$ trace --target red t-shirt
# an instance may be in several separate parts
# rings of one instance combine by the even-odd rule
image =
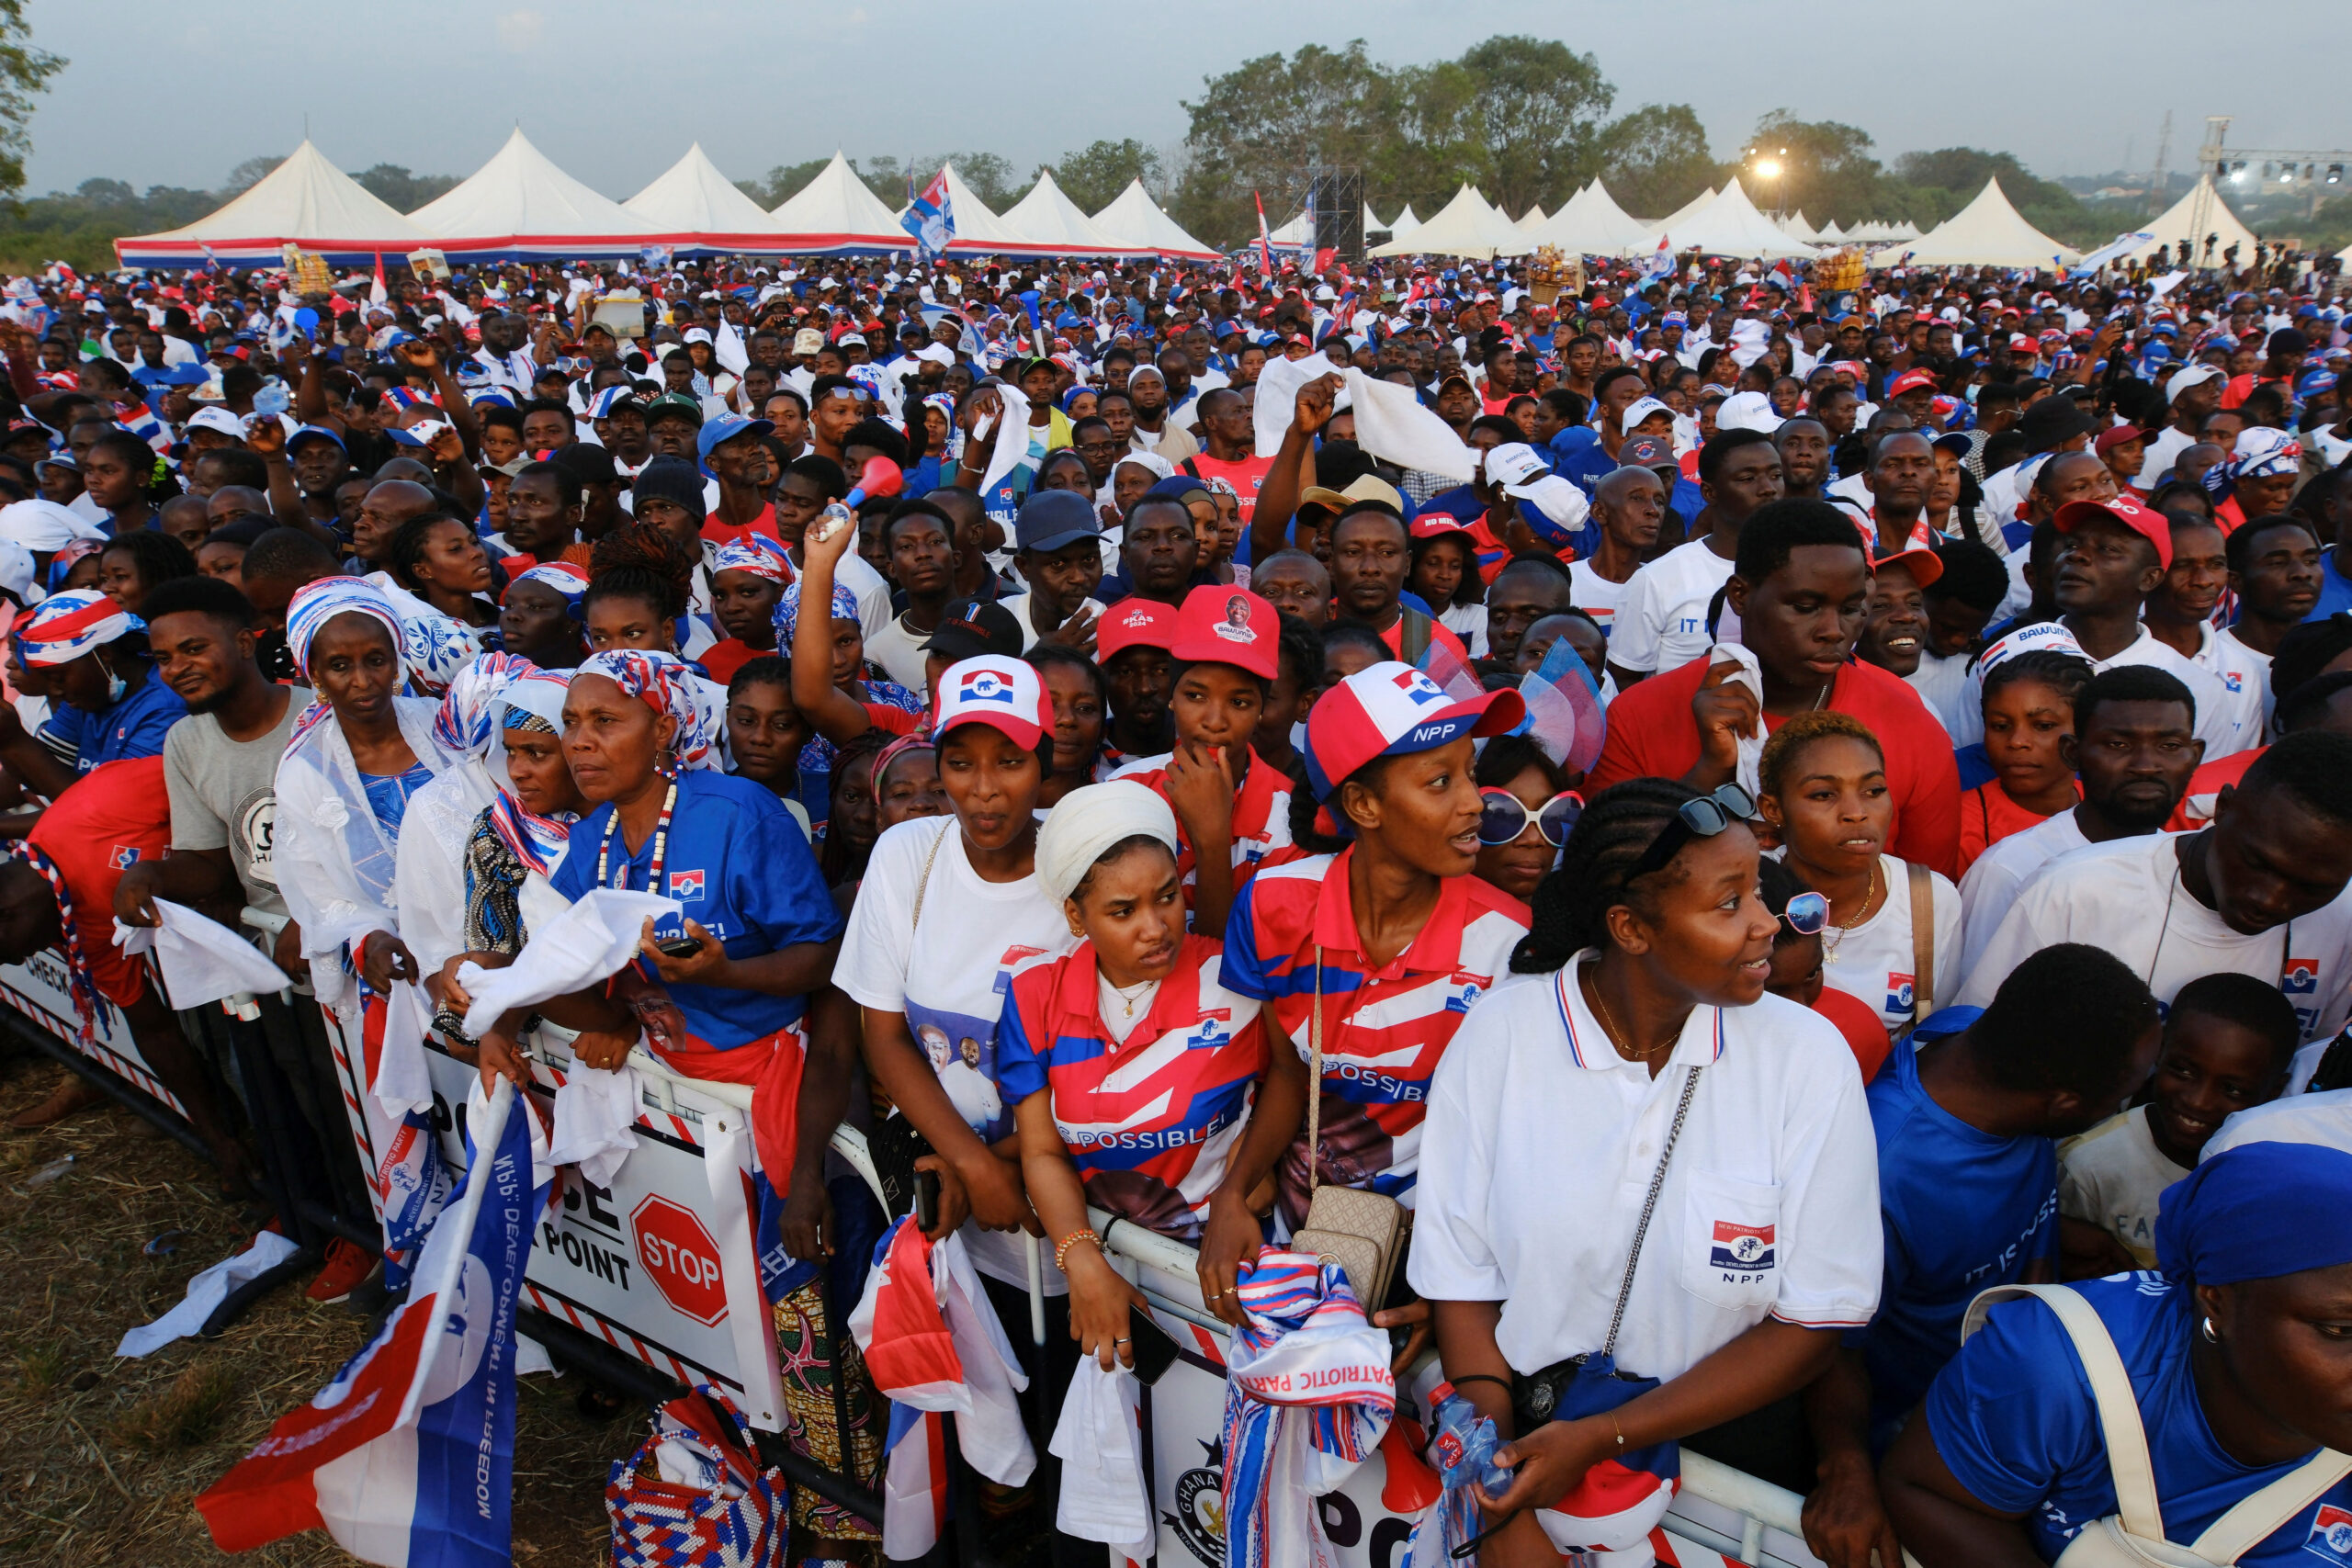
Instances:
[[[82,776],[44,810],[27,840],[54,863],[66,884],[80,944],[100,994],[119,1007],[137,1001],[145,987],[142,964],[113,943],[113,894],[124,870],[139,860],[160,858],[171,843],[170,810],[161,755],[107,762]]]
[[[2215,799],[2221,788],[2237,786],[2251,765],[2267,748],[2245,750],[2200,765],[2191,775],[2183,797],[2165,825],[2165,831],[2194,831],[2205,828],[2212,818]]]
[[[773,539],[777,537],[774,505],[769,503],[747,525],[731,525],[722,522],[715,511],[707,514],[700,529],[701,536],[718,545],[739,543],[748,535],[758,533]]]
[[[1871,1080],[1891,1053],[1891,1040],[1880,1013],[1865,1001],[1826,984],[1811,1008],[1836,1025],[1854,1054],[1865,1086]]]
[[[1180,466],[1200,479],[1221,479],[1232,486],[1238,496],[1240,521],[1246,529],[1252,520],[1259,492],[1273,461],[1272,457],[1252,457],[1230,461],[1216,459],[1203,452],[1187,459]]]
[[[2008,795],[1996,779],[1964,793],[1962,803],[1959,851],[1959,867],[1962,875],[1991,844],[2047,820],[2046,815],[2028,810]],[[2081,794],[2077,785],[2075,798]]]
[[[737,638],[731,637],[703,651],[697,658],[711,680],[723,686],[728,684],[743,664],[757,657],[776,652],[774,649],[763,650],[752,648]]]
[[[1888,852],[1951,876],[1956,874],[1960,820],[1960,785],[1950,737],[1906,682],[1873,666],[1849,661],[1837,674],[1826,706],[1861,720],[1878,739],[1885,754],[1894,816]],[[1700,759],[1700,741],[1690,706],[1710,663],[1704,654],[1678,668],[1645,679],[1620,695],[1609,709],[1605,745],[1586,783],[1586,796],[1623,780],[1640,776],[1682,777]],[[1782,721],[1767,714],[1768,731]]]

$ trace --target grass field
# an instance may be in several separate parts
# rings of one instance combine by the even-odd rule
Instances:
[[[206,1568],[234,1562],[288,1568],[356,1562],[316,1531],[233,1559],[215,1548],[191,1500],[260,1440],[278,1415],[308,1400],[362,1343],[366,1323],[346,1307],[309,1303],[299,1281],[278,1289],[218,1340],[183,1339],[141,1360],[117,1360],[112,1352],[125,1330],[160,1315],[183,1296],[188,1278],[250,1244],[246,1222],[218,1196],[208,1168],[182,1146],[111,1104],[38,1133],[0,1127],[0,1563],[110,1568]],[[591,1423],[574,1411],[575,1378],[522,1380],[514,1483],[515,1561],[526,1568],[582,1568],[606,1560],[602,1490],[609,1461],[627,1455],[643,1430],[636,1418]],[[60,1071],[45,1058],[0,1056],[0,1121],[45,1097]]]

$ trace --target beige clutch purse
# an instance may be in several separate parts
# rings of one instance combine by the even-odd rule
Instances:
[[[1310,1076],[1307,1104],[1308,1181],[1309,1201],[1305,1224],[1291,1237],[1291,1250],[1314,1254],[1340,1266],[1367,1316],[1380,1310],[1385,1300],[1408,1228],[1408,1213],[1394,1198],[1351,1187],[1320,1187],[1318,1178],[1323,1010],[1321,952],[1317,945],[1314,1010],[1310,1018]]]

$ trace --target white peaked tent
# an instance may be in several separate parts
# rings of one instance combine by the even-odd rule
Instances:
[[[1749,259],[1806,259],[1820,254],[1815,246],[1792,239],[1756,209],[1736,176],[1708,205],[1680,220],[1659,226],[1652,239],[1663,238],[1674,253],[1698,250],[1703,254]]]
[[[332,264],[349,265],[369,262],[376,254],[401,254],[435,242],[436,237],[390,207],[333,165],[307,139],[277,168],[215,212],[182,228],[163,233],[116,240],[119,265],[128,267],[202,267],[209,256],[230,265],[280,265],[283,245],[291,243],[324,254]]]
[[[1401,209],[1390,227],[1392,238],[1400,239],[1419,227],[1422,221],[1413,211],[1408,201]]]
[[[723,254],[779,251],[776,228],[769,214],[726,178],[695,142],[677,163],[622,205],[655,231],[649,243],[668,245],[680,252],[696,251]]]
[[[1367,253],[1374,257],[1423,254],[1491,258],[1495,256],[1525,254],[1536,248],[1529,236],[1489,206],[1475,188],[1465,184],[1439,213],[1408,232],[1400,229],[1392,241]]]
[[[1802,208],[1797,212],[1779,226],[1792,238],[1806,243],[1819,243],[1819,234],[1809,225]]]
[[[1837,221],[1833,220],[1817,230],[1815,243],[1823,244],[1838,244],[1846,243],[1851,236],[1841,230]]]
[[[2250,265],[2257,240],[2221,198],[2209,175],[2164,213],[2144,226],[2152,236],[2148,243],[2121,261],[2144,260],[2161,247],[2169,245],[2177,255],[2181,241],[2188,241],[2193,254],[2200,263],[2205,255],[2203,242],[2207,234],[2219,236],[2211,252],[2216,265],[2220,265],[2220,257],[2233,244],[2237,246],[2241,265]],[[2202,228],[2193,222],[2200,192],[2210,197]]]
[[[974,194],[950,164],[943,166],[956,234],[948,245],[951,252],[963,254],[1045,255],[1057,254],[1053,245],[1035,243]]]
[[[1118,246],[1120,253],[1154,254],[1166,260],[1215,260],[1220,254],[1187,233],[1154,202],[1137,177],[1116,198],[1092,218],[1093,225]]]
[[[1665,219],[1647,223],[1646,227],[1653,245],[1660,231],[1686,221],[1714,200],[1717,192],[1710,187]]]
[[[1300,248],[1306,243],[1306,217],[1303,211],[1282,224],[1268,226],[1267,240],[1274,247]]]
[[[1948,220],[1917,239],[1896,241],[1871,257],[1872,265],[1907,265],[1927,267],[1971,265],[2052,269],[2080,261],[2081,254],[2040,232],[2018,214],[1994,176],[1975,199]]]
[[[455,188],[410,215],[413,221],[436,237],[435,246],[450,255],[553,260],[636,254],[644,244],[658,243],[649,222],[570,175],[541,153],[517,128],[491,161]]]
[[[1598,179],[1571,197],[1548,220],[1528,235],[1538,245],[1555,245],[1565,253],[1609,256],[1648,253],[1655,248],[1656,237],[1647,226],[1626,214]]]
[[[1384,233],[1391,231],[1391,225],[1379,220],[1367,202],[1363,205],[1363,230],[1366,234],[1376,233]]]
[[[778,205],[768,216],[780,250],[797,254],[868,254],[913,248],[913,240],[891,211],[853,171],[839,152],[803,188]]]
[[[1518,220],[1516,226],[1525,232],[1532,232],[1541,227],[1546,220],[1547,216],[1544,211],[1540,204],[1535,204]]]
[[[1895,241],[1919,238],[1922,232],[1915,224],[1906,220],[1889,226],[1889,236]]]
[[[1002,216],[1002,223],[1053,254],[1078,256],[1106,256],[1133,254],[1130,248],[1111,238],[1063,193],[1049,169],[1044,169],[1028,193]]]

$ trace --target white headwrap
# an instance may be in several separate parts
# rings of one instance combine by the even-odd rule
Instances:
[[[1115,780],[1074,790],[1053,807],[1037,833],[1035,854],[1035,872],[1039,888],[1053,908],[1059,908],[1105,851],[1126,839],[1139,835],[1156,838],[1175,853],[1178,848],[1177,825],[1168,801],[1148,786],[1130,780]]]

